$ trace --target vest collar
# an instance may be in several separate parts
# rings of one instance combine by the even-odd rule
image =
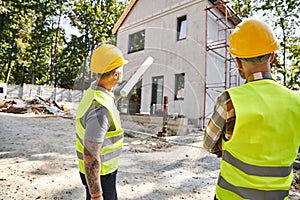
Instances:
[[[96,81],[95,81],[91,83],[91,89],[94,90],[99,90],[106,93],[107,94],[113,98],[114,98],[114,94],[111,92],[110,92],[104,88],[100,86],[98,86],[96,85]]]
[[[255,73],[254,73],[248,76],[246,80],[246,84],[248,82],[260,80],[265,79],[273,79],[272,74],[269,72],[257,72]]]

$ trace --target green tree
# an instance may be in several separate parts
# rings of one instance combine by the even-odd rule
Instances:
[[[296,0],[270,0],[266,1],[262,0],[233,0],[232,5],[233,9],[243,17],[252,17],[255,15],[262,16],[263,20],[272,26],[277,36],[281,42],[280,44],[281,48],[280,49],[277,57],[279,64],[280,68],[274,68],[273,72],[280,77],[283,85],[287,86],[288,88],[295,89],[299,88],[300,84],[299,78],[297,78],[297,73],[299,74],[300,65],[299,64],[300,57],[299,46],[300,41],[299,36],[296,30],[299,29],[300,21],[299,17],[300,5],[300,1]]]
[[[54,83],[55,88],[57,85],[57,81],[55,72],[59,71],[59,70],[55,68],[59,68],[60,67],[55,65],[57,65],[58,53],[64,49],[66,44],[66,36],[65,32],[62,28],[62,24],[61,23],[63,18],[67,18],[66,17],[68,13],[68,7],[72,6],[72,2],[68,1],[59,0],[55,0],[52,5],[53,10],[55,14],[52,18],[52,27],[51,29],[55,34],[52,35],[52,39],[53,43],[51,45],[51,57],[50,62],[49,79],[49,83],[50,85]],[[65,56],[62,54],[60,54],[60,56]]]
[[[28,0],[18,0],[4,1],[0,0],[0,57],[1,61],[0,66],[0,81],[16,84],[32,83],[35,84],[47,84],[71,88],[76,78],[80,78],[87,81],[90,77],[88,70],[89,58],[93,50],[99,45],[103,43],[114,43],[115,39],[111,32],[114,25],[126,6],[127,1],[80,0],[76,1],[70,0],[38,0],[34,1]],[[70,21],[70,25],[77,29],[81,33],[78,35],[67,35],[62,24],[63,21]]]
[[[13,0],[2,4],[2,6],[6,8],[4,13],[0,14],[0,20],[3,24],[1,32],[0,41],[4,43],[2,52],[0,56],[4,62],[1,67],[0,76],[1,74],[0,80],[16,84],[31,83],[35,83],[40,84],[44,83],[47,75],[47,69],[49,57],[49,45],[51,41],[48,35],[52,32],[49,28],[49,17],[52,12],[48,8],[50,4],[48,2],[41,1],[32,1],[28,0],[22,1]]]
[[[80,54],[84,59],[80,68],[78,76],[82,85],[82,88],[86,87],[84,82],[88,81],[89,82],[91,78],[91,74],[89,74],[88,64],[89,62],[88,58],[89,58],[93,50],[98,46],[104,43],[110,43],[115,44],[115,39],[112,30],[119,17],[120,17],[126,5],[124,2],[115,0],[80,0],[75,3],[71,13],[69,14],[71,25],[75,27],[79,30],[81,37],[84,42],[80,47]]]
[[[0,51],[1,55],[0,56],[1,61],[0,68],[0,79],[3,81],[8,82],[15,64],[16,66],[21,59],[17,56],[20,52],[24,52],[25,45],[23,40],[25,35],[22,33],[28,28],[26,25],[29,19],[23,16],[25,12],[23,8],[27,6],[27,3],[23,2],[12,1],[6,2],[2,1],[0,6],[1,10],[0,19],[0,40],[1,44]]]
[[[67,41],[66,47],[61,50],[63,51],[58,52],[57,58],[57,65],[55,73],[56,75],[55,79],[58,86],[66,88],[71,89],[74,87],[76,77],[77,77],[80,67],[81,66],[83,65],[83,61],[85,58],[81,51],[80,47],[84,45],[84,41],[83,41],[82,37],[78,37],[72,34],[71,39],[68,43]]]
[[[30,65],[29,72],[31,78],[30,83],[33,84],[37,83],[38,84],[44,84],[47,80],[45,76],[43,76],[47,74],[48,63],[50,56],[49,56],[51,41],[49,35],[53,34],[52,33],[51,26],[51,19],[49,15],[51,9],[47,10],[50,6],[50,4],[46,2],[37,2],[33,10],[34,16],[33,30],[31,32],[31,37],[29,41],[30,45],[28,49],[29,55],[31,57],[28,57]]]
[[[291,40],[290,45],[286,48],[288,48],[289,52],[293,52],[286,58],[291,61],[291,64],[290,69],[287,74],[287,84],[289,87],[290,88],[296,90],[300,90],[300,42],[299,37],[295,37],[295,38]]]
[[[239,16],[244,17],[253,16],[254,9],[253,6],[252,7],[253,1],[251,0],[231,0],[230,3],[231,6],[235,12],[239,14]]]

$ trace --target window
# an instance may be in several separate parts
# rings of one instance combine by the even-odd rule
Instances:
[[[151,100],[151,104],[150,111],[151,109],[151,114],[161,114],[163,110],[163,83],[164,79],[163,76],[159,76],[157,77],[152,77],[152,91]]]
[[[175,100],[183,100],[184,98],[184,87],[185,79],[184,81],[185,73],[181,73],[179,74],[175,74]]]
[[[129,42],[128,53],[131,53],[136,52],[142,50],[144,50],[145,36],[145,30],[144,30],[137,32],[133,34],[129,35]]]
[[[187,20],[186,16],[182,16],[182,17],[177,18],[177,41],[186,39],[186,32]]]

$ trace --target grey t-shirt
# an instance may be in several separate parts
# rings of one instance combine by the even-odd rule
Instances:
[[[83,126],[84,128],[85,126],[85,134],[84,139],[93,142],[98,142],[103,143],[106,134],[110,127],[111,123],[110,119],[109,114],[106,108],[100,105],[92,105],[89,109],[85,114],[81,121]]]
[[[90,107],[81,120],[83,127],[85,127],[85,134],[84,139],[93,142],[103,142],[105,137],[106,133],[111,130],[115,130],[115,126],[111,122],[111,120],[108,112],[106,108],[102,106],[95,103]],[[94,90],[101,90],[101,91],[106,93],[112,97],[113,98],[115,98],[115,96],[120,96],[120,92],[121,88],[125,85],[126,81],[123,81],[122,83],[116,86],[113,93],[108,91],[104,88],[96,85],[95,82],[91,83],[91,88]]]
[[[84,139],[93,142],[103,142],[106,134],[108,131],[114,128],[111,123],[110,117],[107,109],[104,107],[94,102],[85,114],[83,118],[80,120],[84,128],[85,126],[85,134]],[[96,85],[94,81],[91,85],[92,90],[101,90],[101,91],[106,93],[112,97],[113,99],[114,97],[113,93],[108,91],[104,88]]]

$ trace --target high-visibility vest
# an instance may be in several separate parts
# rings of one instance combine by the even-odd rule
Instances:
[[[222,158],[220,168],[220,173],[216,188],[216,195],[219,200],[238,200],[243,199],[266,200],[279,200],[288,199],[289,190],[293,177],[293,163],[297,155],[300,142],[300,95],[280,85],[272,80],[260,80],[247,83],[241,86],[229,89],[228,91],[235,109],[236,119],[232,138],[228,141],[222,141]]]
[[[118,110],[114,102],[114,98],[108,94],[102,91],[98,90],[92,90],[90,87],[85,93],[79,105],[78,109],[76,113],[76,150],[78,159],[79,169],[81,173],[85,173],[84,169],[83,154],[83,144],[85,129],[82,125],[80,120],[84,115],[90,107],[94,101],[98,102],[102,106],[106,108],[110,116],[111,122],[115,126],[115,130],[107,132],[103,143],[100,152],[101,165],[100,174],[103,175],[108,174],[114,171],[118,168],[118,164],[121,152],[123,145],[123,141],[124,137]]]

